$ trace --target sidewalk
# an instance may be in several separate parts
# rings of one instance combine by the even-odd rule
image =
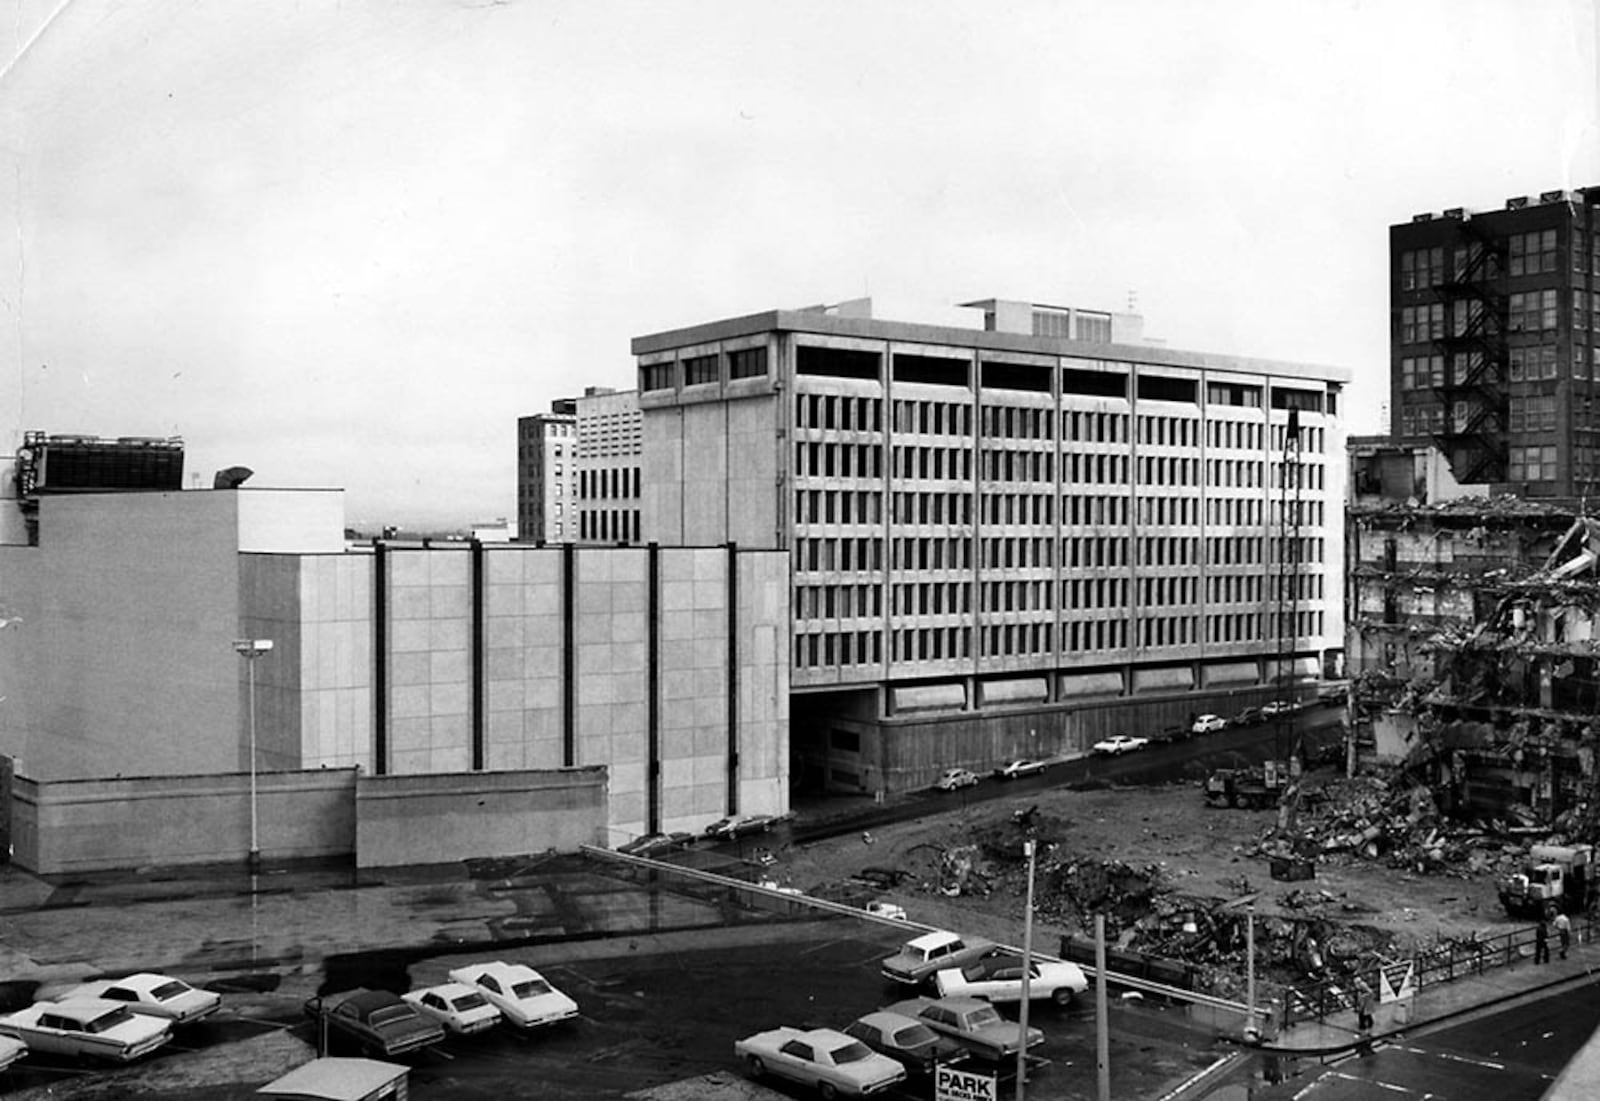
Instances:
[[[1548,964],[1534,964],[1531,950],[1511,965],[1488,969],[1481,974],[1426,986],[1409,998],[1375,1006],[1373,1030],[1365,1038],[1358,1029],[1355,1010],[1347,1009],[1333,1012],[1321,1020],[1301,1022],[1283,1031],[1259,1049],[1267,1053],[1304,1057],[1330,1056],[1352,1051],[1364,1043],[1417,1030],[1466,1013],[1600,973],[1600,944],[1574,942],[1565,960],[1561,959],[1558,948],[1553,948]]]

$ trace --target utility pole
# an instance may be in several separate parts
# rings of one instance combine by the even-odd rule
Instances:
[[[1096,962],[1096,1029],[1097,1095],[1098,1101],[1111,1101],[1109,1053],[1109,1027],[1106,970],[1105,923],[1104,914],[1097,912],[1094,916],[1094,923]]]
[[[1024,919],[1023,960],[1019,1032],[1019,1044],[1016,1062],[1016,1101],[1024,1101],[1025,1095],[1027,1046],[1031,989],[1032,943],[1032,922],[1036,859],[1036,841],[1032,837],[1024,842],[1024,854],[1027,860],[1027,883]]]

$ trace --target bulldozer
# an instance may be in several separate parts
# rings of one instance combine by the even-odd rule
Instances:
[[[1585,910],[1590,903],[1593,890],[1591,871],[1593,864],[1593,845],[1535,845],[1531,847],[1528,862],[1524,869],[1502,880],[1498,885],[1499,898],[1509,916],[1550,919],[1560,912],[1574,914]]]

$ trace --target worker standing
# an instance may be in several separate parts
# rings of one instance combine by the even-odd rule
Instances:
[[[1535,935],[1535,964],[1544,964],[1549,962],[1548,926],[1546,921],[1541,919],[1536,926]]]
[[[1566,960],[1571,942],[1571,924],[1568,915],[1563,912],[1556,916],[1554,924],[1559,938],[1560,958]]]

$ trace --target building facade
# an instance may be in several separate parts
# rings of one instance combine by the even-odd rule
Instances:
[[[588,387],[583,396],[573,400],[576,415],[578,471],[578,541],[589,544],[637,544],[641,542],[642,417],[636,391],[618,392],[607,388]]]
[[[456,776],[488,772],[605,768],[609,842],[660,829],[693,829],[729,813],[787,810],[788,596],[786,555],[757,547],[585,548],[457,543],[345,545],[343,499],[339,491],[239,489],[218,491],[69,494],[38,499],[39,545],[0,545],[0,599],[25,625],[0,644],[0,753],[32,781],[235,774],[254,765],[263,770],[353,768],[369,776]],[[234,648],[234,639],[272,639],[275,646],[249,669]]]
[[[1390,228],[1391,434],[1411,444],[1433,443],[1445,455],[1458,482],[1531,497],[1571,498],[1595,492],[1600,425],[1595,417],[1600,351],[1600,187],[1508,199],[1503,209],[1479,212],[1458,208],[1423,214]]]
[[[1080,749],[1106,732],[1183,720],[1215,701],[1320,670],[1341,641],[1339,496],[1345,480],[1337,404],[1346,373],[1337,369],[1173,351],[1155,345],[1071,339],[1064,331],[1111,337],[1114,323],[1075,330],[1074,311],[988,299],[983,330],[875,321],[865,305],[757,314],[634,339],[645,434],[644,536],[660,543],[720,541],[789,551],[792,583],[794,724],[797,767],[826,787],[900,789],[928,783],[942,767]]]
[[[577,541],[578,529],[576,518],[576,455],[577,419],[573,401],[568,399],[552,402],[551,413],[526,416],[518,419],[517,500],[518,535],[519,541],[539,544]]]

